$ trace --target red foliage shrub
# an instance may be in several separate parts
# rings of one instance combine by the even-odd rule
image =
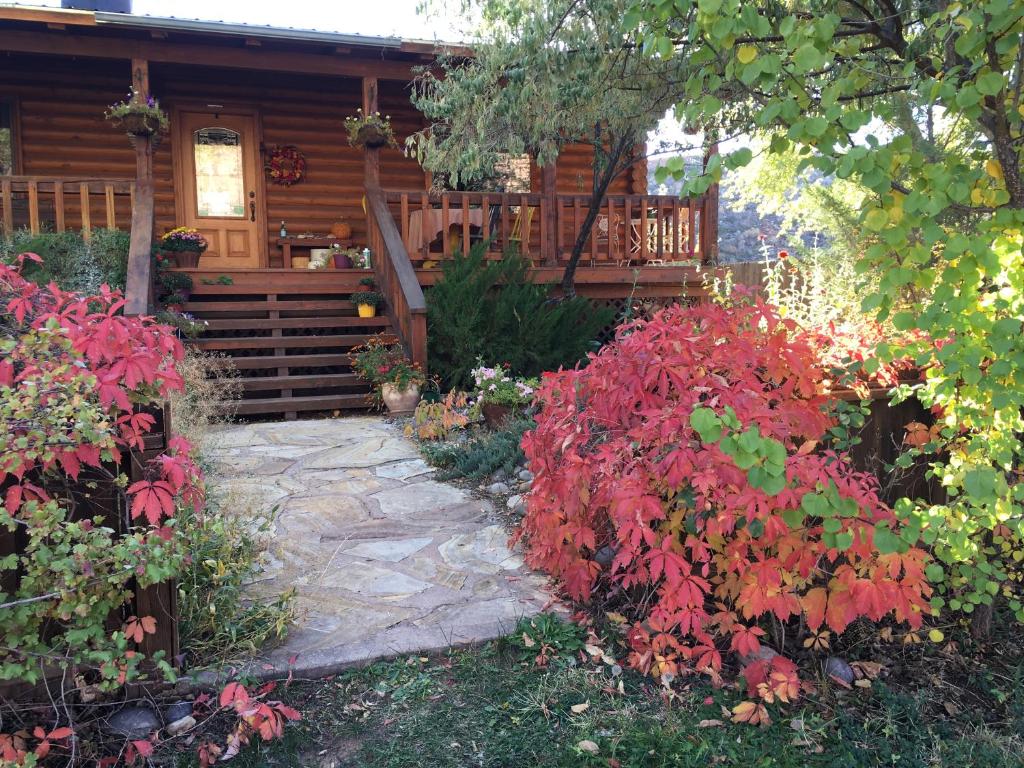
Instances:
[[[904,526],[877,497],[874,478],[853,470],[843,456],[814,450],[830,424],[822,389],[824,374],[809,343],[766,304],[673,307],[627,327],[583,368],[546,375],[538,392],[537,429],[524,437],[524,449],[535,479],[518,537],[525,541],[528,564],[555,575],[573,600],[618,593],[630,620],[631,665],[654,673],[675,672],[682,666],[717,674],[725,648],[746,656],[757,652],[763,632],[756,623],[770,614],[784,622],[801,616],[812,632],[827,626],[839,633],[860,615],[878,621],[888,614],[915,627],[921,623],[930,590],[923,575],[927,555],[915,546],[920,532]],[[792,699],[796,667],[781,658],[777,663],[750,665],[746,676],[750,691],[767,702]]]
[[[148,318],[123,316],[121,294],[105,289],[99,295],[83,296],[27,281],[16,268],[0,264],[0,490],[0,532],[24,531],[24,545],[0,564],[0,574],[11,573],[12,591],[0,591],[0,601],[11,601],[18,609],[8,610],[0,630],[0,679],[36,680],[43,658],[65,668],[76,665],[98,669],[105,684],[117,686],[131,676],[142,657],[128,647],[156,629],[152,617],[136,617],[114,632],[107,627],[111,615],[122,607],[134,586],[145,586],[170,577],[184,555],[175,544],[177,532],[168,522],[180,504],[201,505],[203,496],[202,475],[190,457],[190,446],[182,438],[171,438],[167,451],[143,467],[143,478],[129,485],[123,473],[129,449],[141,449],[156,420],[141,409],[162,403],[170,390],[183,387],[175,366],[184,351],[171,329]],[[88,513],[81,499],[102,492],[118,508]]]

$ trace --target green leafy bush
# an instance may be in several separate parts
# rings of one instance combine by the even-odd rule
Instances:
[[[461,478],[480,480],[500,470],[510,473],[524,460],[521,444],[523,434],[536,426],[532,418],[522,416],[507,419],[500,430],[480,430],[477,435],[464,441],[421,445],[421,450],[428,462],[442,469],[438,476],[442,479]]]
[[[294,592],[288,591],[264,600],[254,600],[245,596],[243,589],[261,570],[265,543],[273,522],[273,510],[254,510],[229,498],[211,497],[203,514],[185,514],[180,522],[189,558],[178,580],[178,602],[181,645],[188,652],[188,666],[209,666],[241,659],[284,637],[294,618]]]
[[[23,273],[26,278],[43,285],[54,282],[64,290],[94,294],[104,282],[112,288],[123,289],[125,285],[130,236],[128,232],[114,229],[94,229],[88,242],[77,232],[42,233],[34,235],[26,229],[0,239],[0,263],[12,264],[20,253],[35,253],[41,257],[42,263],[30,262],[26,263]]]
[[[431,371],[440,377],[446,387],[467,389],[473,384],[471,372],[478,358],[504,363],[514,375],[537,376],[545,371],[576,364],[595,348],[599,333],[614,317],[610,309],[595,308],[584,298],[557,301],[550,298],[550,286],[533,284],[529,278],[530,263],[518,254],[509,253],[500,261],[487,261],[482,243],[472,248],[468,255],[457,254],[443,266],[443,276],[427,295]]]

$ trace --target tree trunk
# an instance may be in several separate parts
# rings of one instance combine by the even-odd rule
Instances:
[[[561,285],[564,298],[575,297],[575,273],[594,224],[599,214],[602,202],[612,181],[621,170],[620,166],[632,142],[624,137],[614,142],[608,156],[608,162],[598,175],[595,161],[595,182],[586,214],[576,238],[569,260],[564,270]]]

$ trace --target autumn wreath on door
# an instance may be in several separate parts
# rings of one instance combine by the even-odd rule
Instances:
[[[302,180],[305,174],[306,166],[306,158],[295,145],[279,145],[271,148],[268,153],[268,159],[266,165],[266,169],[273,183],[285,186],[291,186]]]

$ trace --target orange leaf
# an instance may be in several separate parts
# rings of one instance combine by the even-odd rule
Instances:
[[[752,725],[759,725],[766,726],[771,724],[771,719],[764,705],[751,701],[744,701],[732,708],[732,713],[731,720],[735,723],[746,723]]]

